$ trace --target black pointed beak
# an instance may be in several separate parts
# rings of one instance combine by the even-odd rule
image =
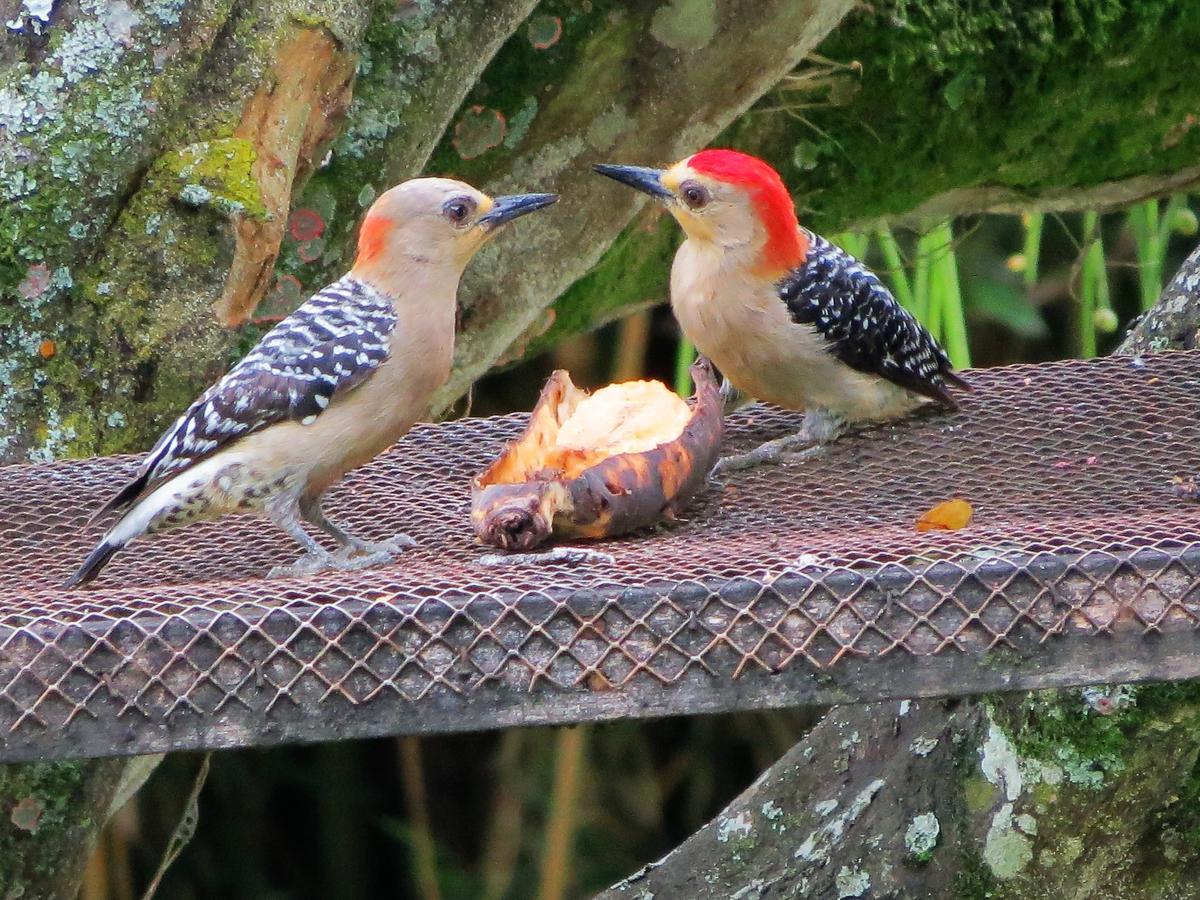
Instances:
[[[493,208],[480,218],[477,224],[489,232],[517,218],[552,205],[560,199],[556,193],[532,193],[530,194],[509,195],[495,198]]]
[[[636,166],[630,166],[603,164],[595,164],[592,169],[597,173],[613,179],[659,200],[671,199],[673,195],[662,183],[663,170]]]

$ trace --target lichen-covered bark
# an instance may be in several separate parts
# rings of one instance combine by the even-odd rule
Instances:
[[[1138,321],[1121,345],[1120,352],[1131,355],[1167,349],[1195,349],[1200,343],[1200,246],[1184,262],[1178,273],[1164,291],[1155,306]]]
[[[26,50],[0,74],[0,112],[7,138],[0,153],[0,184],[6,199],[0,218],[0,292],[6,324],[0,344],[0,368],[14,389],[0,399],[0,458],[44,459],[67,452],[97,452],[138,446],[224,363],[232,338],[219,328],[211,311],[234,257],[229,218],[264,219],[269,211],[256,177],[260,156],[276,149],[237,134],[246,103],[272,75],[278,51],[307,32],[320,32],[339,53],[349,53],[367,22],[368,10],[350,3],[224,3],[205,0],[163,0],[142,4],[86,2],[58,5],[38,36],[34,21],[9,38]],[[279,153],[277,166],[295,174],[295,151]]]
[[[0,461],[144,449],[163,425],[261,331],[225,329],[249,316],[266,293],[268,313],[286,311],[341,268],[363,206],[395,179],[418,171],[483,66],[533,6],[534,0],[480,4],[462,0],[429,0],[419,3],[276,0],[156,0],[140,3],[58,4],[47,23],[29,19],[6,42],[0,78],[0,192],[0,377],[14,388],[0,395]],[[337,137],[327,170],[306,193],[300,222],[288,218],[295,197]]]
[[[714,820],[674,852],[603,894],[604,899],[653,897],[960,897],[966,900],[1151,900],[1200,896],[1200,684],[1094,687],[946,703],[926,702],[833,709],[804,740]],[[1200,252],[1188,257],[1143,323],[1123,344],[1122,354],[1179,348],[1193,339],[1200,316]]]
[[[1196,896],[1200,889],[1200,779],[1195,772],[1200,743],[1200,691],[1193,687],[1154,686],[1038,694],[976,703],[910,702],[833,709],[802,741],[714,819],[679,848],[600,895],[605,900],[688,897],[947,898],[1013,900],[1140,900]]]
[[[804,739],[700,831],[662,860],[652,863],[599,896],[604,900],[641,900],[645,898],[808,898],[860,897],[953,898],[962,855],[971,843],[960,824],[964,818],[944,789],[959,763],[957,741],[976,739],[982,732],[975,712],[957,716],[938,703],[905,703],[837,708],[825,716]]]
[[[71,898],[76,896],[95,833],[106,819],[127,763],[123,760],[39,763],[0,767],[0,896],[7,898]]]

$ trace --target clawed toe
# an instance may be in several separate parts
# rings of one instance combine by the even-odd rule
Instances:
[[[803,457],[816,448],[810,447],[798,452],[790,450],[792,447],[801,446],[808,442],[792,437],[793,438],[769,442],[745,453],[721,458],[716,462],[709,476],[718,479],[722,475],[732,472],[741,471],[763,465],[780,463]]]
[[[417,544],[415,540],[406,534],[401,534],[384,541],[372,542],[355,539],[343,552],[349,555],[355,554],[371,556],[385,554],[389,557],[398,555],[406,550],[414,548]]]
[[[331,570],[354,571],[390,562],[403,552],[415,546],[416,542],[406,535],[399,535],[386,541],[370,542],[356,540],[336,552],[307,553],[291,564],[273,567],[267,574],[267,578],[303,577]]]
[[[405,551],[416,546],[416,541],[407,535],[398,535],[385,541],[373,542],[357,540],[334,555],[336,567],[346,570],[356,570],[390,562]]]
[[[266,577],[270,579],[292,577],[302,577],[314,574],[334,566],[334,558],[332,554],[326,553],[310,553],[303,555],[291,564],[276,566],[269,570]]]
[[[708,478],[720,486],[720,476],[732,472],[742,471],[762,465],[800,462],[822,452],[826,443],[836,437],[842,427],[840,421],[810,414],[800,432],[766,442],[744,453],[721,458],[714,465]]]

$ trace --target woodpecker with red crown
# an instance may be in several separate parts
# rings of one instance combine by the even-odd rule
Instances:
[[[262,514],[290,535],[306,553],[292,565],[274,568],[271,575],[308,575],[328,568],[355,569],[387,561],[413,541],[403,534],[383,543],[360,540],[326,518],[321,505],[326,490],[352,469],[365,464],[402,436],[427,410],[431,396],[450,374],[454,347],[457,291],[461,274],[476,251],[505,223],[556,202],[555,194],[525,194],[493,198],[458,180],[420,177],[391,188],[375,201],[361,224],[356,261],[349,273],[322,289],[271,330],[250,353],[188,407],[151,450],[136,474],[96,514],[117,512],[120,516],[66,585],[72,587],[91,582],[117,552],[137,537],[238,511]],[[328,534],[340,548],[332,554],[304,530],[305,522]]]
[[[971,390],[953,371],[948,357],[927,330],[897,302],[878,277],[854,257],[799,224],[790,194],[776,171],[764,161],[737,151],[708,148],[663,170],[623,165],[595,165],[595,171],[645,193],[664,204],[688,236],[675,255],[671,276],[671,305],[685,335],[719,368],[733,388],[764,401],[807,413],[801,432],[720,462],[719,469],[737,469],[785,458],[789,450],[830,441],[848,425],[897,419],[930,401],[949,409],[958,408],[948,386]]]

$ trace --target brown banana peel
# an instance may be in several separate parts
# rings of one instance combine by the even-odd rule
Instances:
[[[656,393],[647,382],[631,382],[604,389],[613,402],[606,405],[623,404],[629,416],[641,419],[642,427],[631,446],[648,445],[648,449],[622,452],[611,431],[596,435],[591,446],[559,446],[560,431],[581,432],[572,416],[590,394],[574,386],[565,370],[554,371],[543,390],[521,437],[509,443],[496,461],[472,481],[472,524],[479,541],[507,550],[528,550],[553,538],[596,539],[623,534],[676,516],[703,485],[718,456],[723,432],[723,406],[711,366],[702,358],[690,368],[696,391],[690,408],[663,386]],[[661,442],[643,426],[648,422],[664,433]]]

